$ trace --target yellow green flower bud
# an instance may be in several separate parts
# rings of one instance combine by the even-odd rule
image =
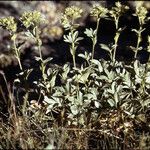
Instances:
[[[83,10],[79,8],[76,6],[70,6],[72,7],[67,7],[65,10],[64,14],[62,14],[61,21],[61,23],[65,29],[69,29],[70,27],[74,25],[74,21],[79,18],[80,18],[83,11]]]
[[[137,15],[139,19],[139,23],[142,25],[145,24],[146,18],[146,16],[148,12],[146,8],[142,6],[137,6],[136,9],[136,17]]]
[[[14,17],[10,16],[11,17],[1,18],[0,21],[0,26],[5,29],[9,31],[11,33],[15,33],[17,30],[17,24],[14,20]]]
[[[27,12],[23,13],[23,14],[20,19],[24,26],[27,28],[32,27],[30,26],[34,27],[45,21],[41,13],[37,11],[32,11],[34,12]]]
[[[91,17],[92,16],[99,18],[105,17],[108,12],[108,9],[100,5],[94,5],[92,9],[90,15],[91,13]]]
[[[113,9],[110,11],[109,12],[111,17],[115,18],[119,18],[124,12],[125,14],[125,11],[129,9],[129,7],[121,4],[120,2],[116,2],[115,5],[116,6],[111,8]]]

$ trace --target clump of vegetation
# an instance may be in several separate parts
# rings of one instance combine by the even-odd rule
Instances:
[[[12,92],[3,73],[1,73],[5,81],[9,95],[8,98],[8,115],[5,113],[6,122],[2,119],[0,126],[0,133],[1,137],[0,148],[14,149],[18,148],[27,149],[33,148],[60,149],[91,149],[95,148],[100,149],[145,149],[150,147],[149,143],[150,139],[149,133],[150,129],[149,117],[150,105],[150,76],[150,63],[142,64],[137,60],[128,65],[115,59],[118,40],[123,29],[119,27],[119,18],[130,8],[123,5],[119,2],[116,2],[115,6],[110,10],[100,5],[94,5],[91,11],[91,16],[96,17],[96,29],[85,29],[85,33],[92,41],[92,48],[91,53],[86,53],[77,55],[86,61],[78,67],[76,65],[76,50],[80,41],[85,39],[81,38],[77,29],[80,25],[76,22],[81,16],[83,10],[75,6],[67,7],[61,18],[61,22],[64,29],[68,31],[68,35],[64,35],[64,41],[69,43],[70,47],[70,52],[73,59],[73,66],[67,63],[62,66],[56,66],[52,68],[47,67],[47,64],[52,58],[43,59],[41,50],[42,40],[40,37],[40,24],[44,22],[41,13],[36,11],[32,12],[25,12],[19,19],[26,28],[26,35],[35,39],[39,52],[39,57],[34,58],[40,62],[40,70],[42,75],[42,79],[33,82],[35,88],[34,92],[39,94],[39,99],[29,101],[29,95],[32,90],[29,86],[28,79],[33,68],[26,70],[22,67],[20,60],[20,49],[16,44],[14,35],[17,35],[17,25],[12,17],[0,19],[0,25],[9,31],[14,42],[15,52],[21,71],[13,85],[16,89],[16,93]],[[116,33],[114,39],[114,44],[107,45],[102,43],[97,43],[97,35],[101,18],[106,19],[110,17],[115,21]],[[135,58],[139,49],[139,45],[142,39],[141,34],[144,29],[142,24],[145,24],[147,19],[147,10],[142,6],[140,11],[138,6],[136,10],[136,15],[139,19],[140,30],[132,29],[138,34],[137,43],[137,47],[135,47]],[[95,45],[99,44],[101,48],[109,52],[110,60],[107,61],[103,59],[98,60],[94,59]],[[14,101],[20,101],[18,91],[20,87],[26,90],[23,99],[24,103],[17,106]],[[147,51],[150,52],[150,38],[148,35]],[[61,79],[57,85],[57,78]]]

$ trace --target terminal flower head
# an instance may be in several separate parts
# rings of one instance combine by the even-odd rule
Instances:
[[[95,4],[92,9],[91,12],[91,16],[93,16],[97,18],[101,18],[105,17],[108,12],[108,9],[100,5]]]
[[[67,7],[65,10],[64,14],[62,14],[61,21],[61,23],[65,29],[69,29],[70,27],[74,25],[74,21],[79,18],[80,18],[83,11],[82,9],[76,6],[70,6],[72,7]]]
[[[17,30],[17,24],[14,19],[14,17],[10,16],[9,17],[1,18],[0,21],[0,26],[5,29],[9,31],[11,34],[16,32]]]
[[[26,28],[28,28],[32,26],[33,27],[37,26],[41,23],[45,22],[45,20],[42,14],[38,11],[35,11],[31,12],[24,12],[20,19],[23,24]]]

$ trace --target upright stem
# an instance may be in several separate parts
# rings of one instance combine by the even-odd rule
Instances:
[[[99,17],[97,20],[96,30],[95,28],[95,30],[96,32],[93,39],[92,53],[92,61],[94,57],[95,48],[97,41],[97,36],[98,30],[100,19]]]
[[[139,45],[141,41],[141,32],[142,28],[141,25],[139,30],[141,31],[138,33],[137,45],[136,47],[135,56],[134,55],[135,59],[137,56]]]
[[[13,38],[13,43],[16,56],[17,60],[18,60],[19,66],[22,72],[23,69],[21,64],[19,51],[16,45],[16,38]]]
[[[39,54],[41,61],[41,67],[42,77],[44,81],[45,83],[46,81],[45,73],[46,65],[44,63],[42,55],[41,44],[42,46],[42,41],[40,39],[38,27],[36,25],[35,30],[35,34],[38,47]],[[49,94],[50,91],[48,87],[46,86],[47,91]]]
[[[45,75],[44,77],[45,70],[45,66],[43,60],[42,54],[40,41],[38,40],[40,40],[38,36],[38,38],[37,41],[39,53],[41,61],[41,67],[42,75],[45,82]]]
[[[76,63],[75,56],[76,50],[74,40],[71,45],[71,52],[73,60],[73,64],[76,69]],[[73,29],[71,29],[71,35],[73,38]]]
[[[115,24],[117,30],[118,28],[118,26],[119,18],[116,17],[115,20]]]
[[[115,18],[115,23],[116,29],[117,31],[115,36],[114,39],[115,40],[113,53],[112,58],[113,63],[115,63],[115,59],[117,46],[118,41],[120,34],[118,30],[118,26],[119,18]]]
[[[43,61],[41,48],[41,44],[40,41],[41,43],[39,36],[39,31],[37,25],[35,28],[35,33],[36,39],[38,46],[39,53],[41,60],[42,61]]]
[[[120,34],[117,30],[117,32],[115,36],[115,41],[113,54],[113,59],[112,57],[113,62],[115,62],[115,58],[116,54],[117,45]]]
[[[145,89],[146,76],[148,71],[148,64],[146,62],[145,67],[144,73],[141,85],[142,87],[142,93],[144,96],[146,92]]]
[[[75,68],[76,68],[76,64],[75,57],[73,54],[73,63]]]
[[[43,61],[43,58],[42,58],[42,51],[41,51],[41,46],[38,44],[39,55],[40,55],[41,60]],[[39,43],[39,42],[38,42]]]

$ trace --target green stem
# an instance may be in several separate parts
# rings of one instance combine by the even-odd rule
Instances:
[[[42,53],[41,48],[41,46],[38,41],[38,48],[40,57],[42,62],[43,62]]]
[[[98,30],[100,19],[99,17],[97,20],[96,30],[95,28],[95,30],[96,32],[94,37],[93,40],[92,53],[92,59],[93,61],[95,51],[95,47],[97,42],[97,36]]]
[[[118,31],[117,32],[114,39],[115,39],[114,49],[113,54],[112,58],[113,57],[112,59],[114,63],[115,61],[116,52],[117,48],[117,45],[120,34]]]
[[[45,74],[46,65],[44,64],[44,60],[43,60],[41,47],[42,43],[40,39],[39,32],[39,30],[37,26],[35,28],[35,34],[38,47],[39,54],[41,61],[41,67],[42,77],[45,83],[46,83],[46,79]],[[46,85],[47,92],[49,93],[50,91],[47,87]]]
[[[142,27],[143,23],[142,25],[139,17],[138,18],[139,24],[140,26],[138,34],[137,44],[135,53],[134,57],[136,58],[137,56],[139,45],[141,41],[141,35]]]
[[[138,36],[136,49],[135,53],[135,57],[134,55],[135,59],[137,56],[139,45],[141,41],[141,32],[139,32]],[[140,28],[141,30],[141,27]]]
[[[23,69],[21,64],[19,51],[16,45],[16,38],[14,38],[13,41],[14,48],[16,57],[18,61],[21,72]]]
[[[76,67],[75,55],[73,55],[73,62],[75,69]]]
[[[115,20],[115,25],[117,30],[118,30],[118,26],[119,22],[118,24],[119,20],[119,17],[116,17]]]
[[[148,69],[148,64],[146,62],[145,69],[142,82],[141,87],[142,85],[142,94],[144,97],[146,90],[145,92],[145,87],[146,77]]]
[[[42,55],[41,46],[38,41],[38,48],[41,61],[41,66],[42,76],[45,82],[46,80],[44,75],[45,73],[45,65],[43,61]]]
[[[69,51],[73,51],[70,53],[72,54],[73,62],[74,67],[76,68],[76,63],[75,56],[76,50],[74,40],[71,45],[71,50]],[[74,31],[71,27],[71,35],[73,38],[73,31]]]
[[[112,56],[112,60],[114,64],[116,60],[115,59],[117,46],[118,41],[120,34],[118,30],[118,26],[119,18],[115,18],[115,23],[116,29],[117,31],[115,36],[114,39],[115,40],[113,53]]]
[[[79,90],[80,92],[79,86],[79,82],[77,82],[77,100],[79,100]],[[79,123],[80,117],[79,119],[80,115],[78,113],[77,116],[77,122],[79,127]],[[79,105],[78,107],[78,111],[80,109]]]
[[[41,60],[43,63],[42,53],[41,49],[41,45],[40,41],[41,43],[39,35],[39,30],[37,26],[35,28],[35,32],[36,40],[38,45],[38,49]]]

